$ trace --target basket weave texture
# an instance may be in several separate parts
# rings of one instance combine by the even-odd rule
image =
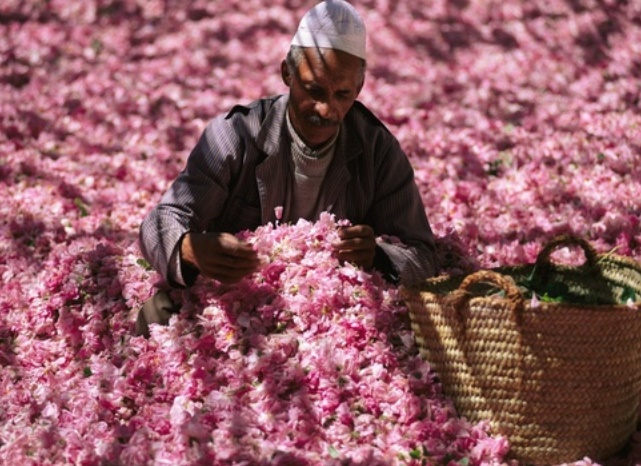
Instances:
[[[613,254],[597,255],[588,242],[576,237],[562,236],[554,239],[541,251],[535,264],[480,271],[464,276],[443,276],[428,280],[415,288],[402,288],[402,295],[409,309],[416,340],[421,352],[441,379],[445,394],[452,399],[460,415],[473,421],[488,420],[493,434],[505,435],[511,443],[510,456],[523,464],[558,464],[588,457],[599,460],[612,456],[625,446],[636,427],[641,386],[641,266],[631,259]],[[578,266],[554,264],[549,257],[560,246],[578,246],[584,249],[585,263]],[[533,301],[526,289],[533,289],[538,297],[551,290],[563,290],[564,302]]]

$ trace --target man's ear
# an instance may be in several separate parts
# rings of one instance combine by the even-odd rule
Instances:
[[[363,77],[361,81],[360,85],[357,89],[357,94],[356,94],[358,98],[358,96],[362,90],[364,86],[365,79],[366,73],[363,73]]]
[[[291,85],[292,80],[292,76],[287,65],[286,59],[281,62],[281,76],[284,84],[288,87],[292,86]]]

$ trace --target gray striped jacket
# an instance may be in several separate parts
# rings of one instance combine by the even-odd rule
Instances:
[[[184,234],[191,231],[213,231],[235,233],[275,221],[275,207],[284,205],[292,168],[285,116],[289,96],[281,95],[256,101],[246,106],[236,106],[227,114],[216,117],[207,126],[188,159],[185,167],[156,206],[144,219],[140,229],[140,242],[143,255],[172,286],[190,286],[195,280],[194,272],[180,266],[179,247]],[[327,211],[334,213],[337,219],[348,219],[353,224],[368,224],[381,237],[397,237],[403,243],[383,241],[377,254],[376,267],[406,284],[419,281],[437,272],[433,235],[415,182],[413,169],[397,140],[373,114],[357,100],[343,121],[334,156],[322,188]]]

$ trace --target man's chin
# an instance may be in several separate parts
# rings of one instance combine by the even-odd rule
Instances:
[[[314,147],[322,146],[335,135],[338,128],[334,126],[335,127],[311,128],[305,139],[307,145],[313,148]]]

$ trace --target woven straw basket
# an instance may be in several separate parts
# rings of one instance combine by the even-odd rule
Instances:
[[[597,255],[590,245],[580,238],[564,236],[553,240],[542,250],[535,264],[480,271],[466,276],[444,276],[428,280],[418,287],[401,289],[401,293],[409,309],[417,342],[422,354],[440,377],[445,394],[452,399],[460,415],[474,422],[488,420],[493,434],[505,435],[511,443],[510,456],[523,464],[558,464],[588,457],[599,460],[612,456],[625,446],[636,427],[641,386],[641,266],[628,258],[611,254]],[[558,247],[571,245],[583,248],[586,263],[579,266],[553,264],[549,257]],[[539,296],[557,288],[563,290],[564,302],[537,302],[527,295],[524,283]]]

